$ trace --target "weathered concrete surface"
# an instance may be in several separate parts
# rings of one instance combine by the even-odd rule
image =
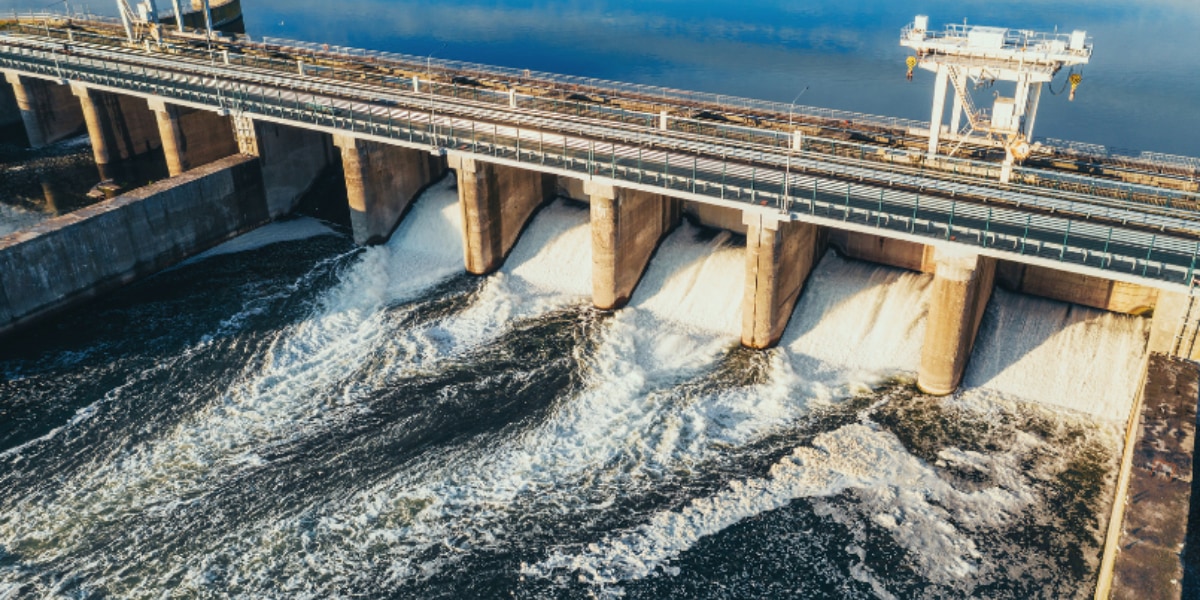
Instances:
[[[263,193],[261,173],[257,159],[238,155],[218,161],[48,221],[0,239],[0,336],[92,297],[159,270],[270,220]]]
[[[1192,484],[1197,402],[1200,398],[1200,368],[1195,363],[1155,353],[1150,355],[1141,405],[1140,422],[1137,426],[1127,495],[1118,499],[1125,504],[1124,521],[1113,572],[1111,598],[1123,600],[1176,600],[1181,598],[1184,575],[1181,557],[1187,530]]]
[[[6,79],[10,85],[31,148],[39,148],[70,136],[81,129],[84,124],[82,111],[76,102],[72,100],[70,87],[38,79],[21,77],[15,72],[6,72]]]
[[[792,221],[777,221],[757,213],[745,213],[745,221],[747,226],[746,275],[743,305],[742,345],[760,350],[774,346],[782,336],[808,275],[822,256],[825,245],[825,230],[815,225]]]
[[[582,202],[590,202],[590,198],[585,189],[585,181],[574,177],[562,176],[557,177],[557,186],[556,195],[560,197]]]
[[[557,188],[557,177],[522,169],[486,163],[455,153],[449,153],[449,168],[456,170],[463,227],[464,257],[467,272],[479,275],[485,275],[498,270],[533,213],[545,202],[553,198]]]
[[[743,235],[747,235],[747,225],[743,222],[742,210],[739,209],[690,201],[685,201],[683,209],[683,213],[688,216],[690,221],[696,224],[717,229],[725,230]]]
[[[341,150],[351,221],[355,242],[359,244],[377,244],[386,242],[411,203],[428,185],[441,178],[446,169],[446,159],[433,155],[426,151],[381,144],[338,135],[334,137],[334,144]]]
[[[1166,292],[1159,292],[1153,314],[1151,330],[1147,348],[1149,352],[1157,352],[1200,361],[1200,299],[1194,299],[1185,294]]]
[[[843,230],[832,230],[829,234],[829,242],[841,255],[852,258],[924,273],[934,273],[936,269],[935,252],[933,246],[865,233]]]
[[[590,199],[590,214],[592,241],[592,258],[593,302],[596,307],[603,310],[618,309],[627,303],[662,238],[678,224],[681,216],[681,201],[657,194],[593,184],[585,181],[585,189]]]
[[[247,117],[234,117],[234,126],[237,145],[243,154],[259,157],[266,196],[272,219],[291,213],[299,200],[312,186],[326,169],[337,162],[337,152],[332,143],[332,135],[268,122],[255,121]]]
[[[965,251],[949,251],[939,248],[935,254],[936,267],[917,382],[918,388],[926,394],[943,395],[952,393],[960,383],[971,354],[980,323],[993,289],[996,260]]]
[[[996,284],[1006,290],[1063,301],[1113,312],[1137,315],[1142,315],[1152,310],[1157,302],[1158,292],[1155,288],[1129,283],[1008,261],[998,261],[996,269]]]
[[[169,174],[175,176],[189,169],[235,154],[239,151],[230,117],[218,115],[217,113],[170,104],[160,99],[152,99],[147,103],[155,116]]]
[[[162,146],[158,122],[147,101],[138,97],[108,93],[90,88],[78,83],[72,83],[71,87],[86,123],[96,163],[102,178],[114,177],[115,166],[123,162],[158,151]]]

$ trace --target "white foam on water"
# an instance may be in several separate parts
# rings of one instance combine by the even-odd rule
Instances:
[[[873,521],[893,533],[893,538],[919,560],[919,570],[933,582],[954,587],[963,579],[987,568],[972,540],[960,534],[952,522],[976,515],[991,522],[1013,517],[1034,499],[1022,485],[1012,488],[997,486],[971,492],[961,492],[943,480],[933,468],[910,454],[895,436],[864,424],[854,424],[817,435],[810,446],[801,446],[771,467],[768,477],[736,481],[714,496],[694,499],[681,509],[656,513],[640,526],[589,545],[580,552],[553,551],[546,560],[524,568],[524,574],[550,577],[557,571],[573,572],[592,583],[607,584],[650,576],[701,538],[721,531],[749,517],[786,506],[795,499],[832,496],[850,488],[875,497],[867,502],[876,512]],[[1001,471],[1019,469],[1021,465],[993,462],[989,466]],[[1021,478],[1003,475],[999,479],[1019,482]]]
[[[270,223],[221,244],[191,258],[182,264],[186,264],[225,254],[239,253],[257,249],[276,243],[301,240],[324,235],[336,235],[338,234],[325,223],[312,217],[302,217]]]
[[[793,386],[807,385],[813,398],[829,399],[868,389],[887,377],[915,374],[919,366],[932,276],[859,261],[843,259],[828,251],[810,275],[780,344],[787,364],[778,367],[792,375],[778,374],[776,378]]]
[[[1117,314],[1004,291],[996,288],[982,323],[964,380],[964,386],[972,393],[993,393],[1030,402],[1067,409],[1109,421],[1124,422],[1128,417],[1139,382],[1140,367],[1144,360],[1150,319]]]
[[[522,498],[572,511],[587,501],[580,496],[581,480],[590,480],[589,489],[615,494],[632,479],[638,479],[695,454],[720,452],[703,437],[704,427],[692,432],[688,405],[667,393],[681,378],[712,366],[737,340],[744,253],[724,236],[710,242],[696,241],[697,231],[684,226],[664,242],[629,307],[604,322],[596,356],[587,359],[586,386],[580,393],[557,404],[546,421],[518,436],[419,459],[386,482],[358,493],[346,503],[314,507],[304,519],[285,519],[260,532],[257,543],[249,547],[231,540],[254,566],[288,548],[300,548],[303,559],[288,565],[289,577],[300,587],[315,585],[331,573],[354,572],[366,557],[386,554],[392,562],[391,574],[396,580],[427,576],[441,568],[438,561],[430,561],[421,553],[448,545],[464,550],[494,545],[504,538],[502,519],[512,514]],[[556,232],[537,250],[515,252],[503,276],[488,284],[508,288],[521,302],[536,303],[546,288],[556,287],[557,298],[576,298],[590,291],[590,269],[579,267],[591,254],[578,251],[590,241],[585,211],[553,205],[538,217],[558,222],[583,217],[575,226],[546,228]],[[554,240],[561,240],[573,266],[550,258],[559,253]],[[662,339],[673,335],[672,352],[664,352]],[[259,581],[260,575],[247,571],[238,577]],[[540,235],[536,225],[527,233]],[[589,274],[582,278],[572,267]]]
[[[409,299],[463,269],[456,193],[445,180],[424,194],[389,245],[365,249],[337,286],[325,293],[311,317],[278,333],[260,362],[251,362],[223,396],[176,427],[163,438],[135,448],[117,460],[99,466],[62,485],[70,491],[54,503],[16,501],[13,508],[24,517],[0,524],[0,543],[10,547],[13,540],[55,540],[44,548],[44,559],[76,546],[85,539],[90,521],[102,515],[129,515],[188,497],[210,480],[218,469],[240,469],[250,465],[258,447],[298,437],[327,418],[341,405],[355,400],[330,393],[392,335],[386,326],[385,307]]]

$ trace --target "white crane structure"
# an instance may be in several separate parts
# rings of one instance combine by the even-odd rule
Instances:
[[[130,0],[116,0],[118,11],[128,39],[132,42],[139,42],[146,31],[156,31],[161,24],[160,14],[155,0],[144,0],[136,4],[130,4]],[[184,30],[184,13],[179,0],[171,0],[173,6],[177,31],[183,34]],[[213,34],[212,13],[208,0],[203,0],[202,7],[205,16],[206,34],[210,39]]]
[[[936,73],[929,136],[928,152],[931,158],[937,155],[942,134],[960,144],[969,139],[986,140],[1005,148],[1006,156],[1000,181],[1008,183],[1014,161],[1023,160],[1028,156],[1043,85],[1049,83],[1064,66],[1072,69],[1069,78],[1072,99],[1082,76],[1073,69],[1088,63],[1092,52],[1092,44],[1085,31],[1076,30],[1068,34],[961,24],[946,25],[943,31],[930,31],[927,16],[919,15],[901,31],[900,45],[913,49],[915,55],[908,58],[909,78],[915,66]],[[1016,82],[1013,96],[1004,96],[997,92],[990,110],[977,108],[968,85],[976,88],[989,87],[997,81]],[[955,89],[949,127],[944,122],[944,110],[948,84]]]

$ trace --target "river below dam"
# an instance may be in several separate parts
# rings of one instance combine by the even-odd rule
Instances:
[[[1125,418],[1134,394],[1148,321],[999,292],[990,304],[962,393],[934,400],[913,392],[931,277],[827,255],[815,270],[778,349],[759,353],[738,347],[745,251],[731,234],[682,225],[663,242],[627,309],[603,314],[589,307],[591,258],[587,206],[560,200],[540,210],[500,272],[481,279],[464,274],[456,192],[449,177],[425,193],[387,245],[356,249],[345,235],[309,217],[272,225],[4,344],[0,361],[0,596],[156,597],[166,590],[193,596],[386,597],[810,597],[814,598],[1087,597],[1094,581]]]
[[[587,205],[560,199],[540,210],[499,272],[482,278],[465,274],[456,191],[449,177],[425,191],[387,245],[356,248],[343,227],[305,216],[272,224],[0,343],[0,600],[23,598],[829,598],[1091,598],[1113,493],[1125,422],[1138,384],[1149,321],[996,290],[986,311],[962,391],[936,399],[914,391],[932,277],[826,254],[812,274],[778,348],[757,353],[739,347],[745,242],[734,235],[684,224],[663,241],[627,308],[609,314],[591,309],[591,249]],[[812,7],[773,2],[546,5],[511,2],[243,1],[248,32],[486,63],[787,101],[807,86],[801,103],[927,120],[932,81],[906,82],[898,30],[920,11],[933,21],[1089,29],[1097,49],[1076,103],[1044,98],[1038,135],[1197,156],[1200,114],[1189,107],[1200,89],[1194,32],[1200,13],[1193,3],[1046,2],[886,4],[859,1]],[[36,200],[45,172],[69,172],[76,189],[82,141],[6,162],[33,199],[0,199],[0,236],[56,213]],[[43,7],[0,0],[0,9]],[[45,155],[71,165],[41,168]]]

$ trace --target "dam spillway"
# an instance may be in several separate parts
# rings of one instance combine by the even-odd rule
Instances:
[[[1071,501],[1072,514],[1101,514],[1112,491],[1109,477],[1081,478],[1062,461],[1111,474],[1133,394],[1119,372],[1139,369],[1147,344],[1179,354],[1191,320],[1185,281],[1188,261],[1159,261],[1156,232],[1136,251],[1067,245],[1071,230],[1085,238],[1096,233],[1070,224],[1060,245],[991,229],[991,214],[950,211],[943,222],[924,218],[919,196],[906,223],[890,196],[814,194],[804,200],[760,186],[755,165],[739,190],[693,174],[669,152],[658,156],[663,172],[579,145],[553,158],[518,126],[512,150],[464,136],[460,117],[428,112],[427,136],[414,148],[366,134],[358,107],[309,101],[313,130],[238,114],[222,143],[259,158],[266,215],[286,214],[312,172],[338,161],[347,174],[352,233],[365,249],[325,234],[299,244],[219,252],[183,267],[185,274],[253,270],[279,252],[299,254],[298,265],[253,277],[192,328],[177,308],[196,305],[195,292],[165,293],[157,315],[121,298],[98,309],[162,325],[180,317],[183,335],[169,342],[147,330],[133,339],[163,341],[140,358],[100,330],[80,355],[46,340],[47,372],[111,351],[130,360],[108,377],[138,376],[94,402],[19,409],[75,412],[62,429],[16,425],[5,458],[62,473],[80,489],[41,509],[20,499],[33,522],[8,527],[5,554],[34,572],[5,572],[11,585],[143,595],[178,580],[197,594],[275,589],[322,595],[397,586],[418,595],[481,572],[490,589],[569,593],[613,587],[647,597],[695,584],[715,543],[745,546],[755,534],[831,520],[844,526],[808,548],[771,547],[782,559],[811,561],[816,588],[1002,596],[1049,588],[1066,595],[1088,588],[1102,518],[1071,521],[1047,509]],[[935,296],[955,295],[959,313],[948,346],[966,388],[938,405],[911,390],[924,365]],[[191,172],[178,140],[197,139],[179,110],[147,101],[143,143],[160,142],[166,168]],[[135,435],[123,418],[179,375],[211,368],[214,374]],[[150,557],[132,578],[107,560],[90,563],[92,538],[122,541]],[[49,455],[86,430],[117,439],[87,465]],[[115,510],[124,515],[98,525],[70,521],[55,531],[62,548],[39,552],[37,528],[70,514],[103,515]],[[16,359],[5,367],[18,397],[35,397],[41,367]],[[965,278],[946,278],[944,249],[973,245]],[[99,98],[112,119],[130,107],[113,89],[83,90],[77,101]],[[1020,558],[1035,543],[1022,533],[1031,522],[1059,545]],[[908,556],[921,575],[885,575],[888,554]],[[1064,578],[1011,582],[1011,569],[1056,570]],[[606,296],[625,308],[601,313],[596,272],[606,270]],[[15,470],[8,481],[34,494],[52,491]],[[1164,294],[1183,307],[1153,320],[1123,315],[1171,306]],[[778,207],[791,199],[810,216],[780,219]],[[166,533],[194,538],[186,547],[154,542]],[[737,348],[748,338],[774,346],[762,353]],[[271,157],[282,153],[305,160],[299,167]],[[1084,371],[1096,385],[1079,386],[1070,378]],[[1065,494],[1042,481],[1070,480]],[[1074,347],[1081,363],[1056,359]],[[148,514],[164,518],[134,525],[129,519]],[[845,556],[816,550],[825,544],[845,549]],[[206,519],[230,524],[207,534]],[[768,315],[746,321],[747,305]]]

